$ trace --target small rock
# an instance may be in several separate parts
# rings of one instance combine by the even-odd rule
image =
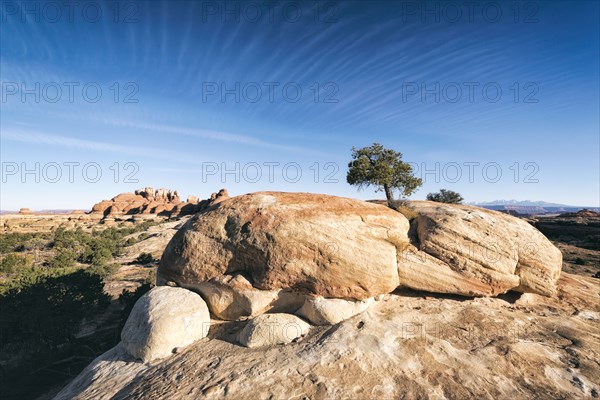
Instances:
[[[239,343],[250,348],[289,343],[302,336],[306,335],[310,329],[310,325],[298,317],[291,314],[277,313],[279,314],[263,314],[251,319],[240,333],[239,339]]]
[[[315,297],[311,298],[307,298],[302,306],[296,313],[298,315],[307,319],[312,323],[316,325],[333,325],[347,319],[364,311],[374,302],[373,298],[360,301],[353,301],[341,299],[326,299],[322,297]]]
[[[210,323],[210,316],[207,306],[200,296],[186,289],[163,286],[154,288],[140,298],[134,306],[121,333],[121,338],[125,351],[132,356],[146,362],[166,357],[172,354],[175,348],[182,348],[201,338],[207,336]]]

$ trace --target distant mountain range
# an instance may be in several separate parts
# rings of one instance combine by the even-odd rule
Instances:
[[[552,214],[570,212],[576,212],[583,209],[587,209],[593,211],[600,212],[600,207],[592,207],[576,206],[540,201],[520,200],[495,200],[490,202],[468,203],[469,204],[493,210],[504,211],[511,211],[516,213],[529,215]]]

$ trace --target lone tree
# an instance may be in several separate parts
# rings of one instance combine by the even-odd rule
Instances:
[[[351,185],[356,185],[360,189],[364,187],[373,186],[377,187],[376,191],[384,191],[386,196],[389,207],[393,205],[393,190],[398,190],[401,197],[409,196],[422,184],[422,180],[414,176],[412,168],[409,164],[402,161],[402,153],[389,149],[385,149],[380,143],[374,143],[373,145],[359,149],[352,147],[352,160],[348,165],[347,182]]]
[[[450,190],[442,189],[441,188],[440,192],[433,193],[429,193],[426,197],[427,200],[444,203],[456,204],[460,204],[464,200],[462,196],[458,193]]]

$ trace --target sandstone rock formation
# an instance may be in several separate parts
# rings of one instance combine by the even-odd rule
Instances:
[[[297,315],[305,318],[315,325],[333,325],[350,318],[365,311],[373,303],[374,299],[372,298],[360,301],[356,301],[340,299],[327,299],[320,297],[307,297],[301,308],[297,311]]]
[[[411,230],[411,238],[420,251],[409,246],[400,254],[399,271],[401,285],[417,289],[474,296],[489,296],[504,293],[509,290],[528,291],[552,296],[561,270],[562,256],[559,250],[542,234],[525,221],[505,214],[476,207],[421,201],[409,201],[404,205],[418,213]]]
[[[197,289],[198,284],[217,278],[225,274],[245,273],[255,288],[263,290],[291,289],[300,292],[336,298],[363,299],[392,291],[399,285],[398,276],[397,253],[408,244],[408,221],[403,215],[389,208],[356,200],[331,196],[302,193],[261,192],[230,198],[207,211],[194,215],[174,237],[165,250],[158,271],[158,284],[172,281],[180,286]]]
[[[307,334],[310,328],[309,324],[294,315],[282,313],[274,314],[262,314],[250,320],[239,334],[239,343],[250,348],[276,345],[290,343],[296,339]]]
[[[207,306],[199,295],[185,289],[164,286],[154,288],[139,299],[136,303],[121,333],[122,344],[125,351],[134,358],[142,360],[146,362],[166,357],[172,354],[174,348],[186,346],[207,335],[210,324],[210,316]]]
[[[500,298],[466,298],[461,301],[451,297],[399,290],[372,304],[369,311],[334,326],[313,327],[303,339],[295,343],[257,348],[242,348],[234,338],[243,327],[240,323],[230,322],[212,327],[209,337],[193,344],[159,363],[145,364],[133,360],[122,353],[119,346],[99,357],[57,395],[55,399],[141,398],[164,399],[236,399],[259,398],[358,399],[475,398],[479,399],[540,398],[595,398],[600,393],[599,376],[600,305],[598,301],[599,280],[565,273],[559,278],[557,296],[546,297],[530,293]]]
[[[137,190],[133,193],[122,193],[114,197],[110,200],[104,200],[94,205],[91,211],[92,214],[98,214],[112,218],[125,215],[143,214],[148,215],[152,214],[168,216],[183,215],[189,215],[204,210],[228,197],[227,190],[222,189],[217,193],[213,193],[209,199],[200,201],[194,196],[190,196],[187,202],[181,202],[179,192],[166,189],[154,189],[149,186],[143,189]]]
[[[278,290],[286,289],[329,298],[359,300],[389,292],[398,286],[434,292],[478,296],[493,296],[513,290],[552,295],[561,267],[561,253],[538,231],[526,222],[505,214],[475,207],[420,201],[405,202],[405,206],[417,214],[410,227],[404,216],[383,206],[336,197],[319,195],[265,192],[236,197],[192,218],[174,237],[165,250],[158,273],[159,284],[171,281],[180,286],[196,290],[204,296],[214,314],[225,319],[234,319],[267,311]],[[241,277],[232,280],[231,276],[243,272],[250,280],[243,285],[235,284]]]
[[[156,280],[163,285],[138,300],[123,332],[123,341],[85,369],[57,398],[256,398],[258,393],[264,398],[495,398],[536,397],[561,398],[598,396],[600,388],[593,378],[600,372],[596,342],[600,339],[599,283],[592,278],[560,273],[561,254],[543,235],[525,221],[503,214],[474,207],[415,201],[403,204],[413,213],[410,223],[403,215],[384,206],[325,195],[262,192],[228,199],[226,194],[212,196],[211,205],[188,220],[173,237],[164,251]],[[213,321],[206,339],[191,343],[207,333],[209,308],[213,316],[226,321]],[[495,296],[511,290],[529,293],[507,293],[498,298],[460,297],[452,295]]]
[[[203,282],[191,285],[205,300],[212,314],[218,318],[226,320],[236,320],[242,317],[255,316],[267,312],[294,312],[304,303],[304,296],[299,293],[288,290],[259,290],[253,287],[249,281],[241,274],[225,275]]]
[[[553,295],[561,266],[561,253],[538,231],[526,222],[504,214],[475,207],[418,201],[404,203],[416,216],[410,225],[403,215],[384,206],[331,196],[297,193],[263,192],[231,198],[192,217],[175,235],[164,251],[157,276],[158,284],[173,284],[201,293],[214,317],[227,320],[256,316],[266,312],[296,313],[317,325],[336,324],[366,310],[375,296],[390,292],[399,286],[432,292],[477,296],[494,296],[512,290]]]

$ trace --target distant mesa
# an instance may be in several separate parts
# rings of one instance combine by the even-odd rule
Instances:
[[[166,189],[154,189],[150,186],[142,189],[137,190],[133,193],[129,192],[119,194],[110,200],[104,200],[96,204],[92,207],[91,214],[101,214],[105,217],[112,217],[128,215],[136,215],[140,214],[147,215],[173,216],[193,214],[220,202],[229,197],[226,189],[222,189],[217,193],[213,193],[209,199],[201,200],[196,196],[188,196],[187,201],[181,202],[179,191]]]
[[[19,213],[19,214],[26,215],[32,214],[32,211],[28,208],[20,208]]]
[[[600,218],[600,213],[587,209],[583,209],[576,212],[569,212],[561,214],[557,217],[562,218]]]
[[[600,208],[592,207],[573,206],[555,203],[551,203],[542,201],[531,201],[527,200],[523,201],[513,200],[496,200],[491,202],[471,203],[473,205],[491,210],[500,211],[515,216],[529,216],[536,215],[569,213],[570,214],[575,213],[583,209],[587,209],[590,211],[596,212],[600,211]]]

